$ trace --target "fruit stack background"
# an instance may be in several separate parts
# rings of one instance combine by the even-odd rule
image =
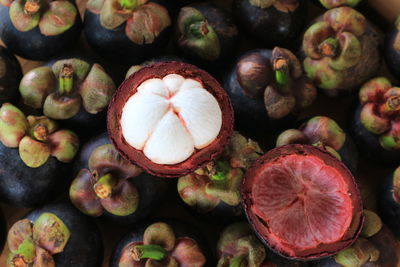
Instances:
[[[166,200],[150,217],[154,218],[173,217],[182,218],[200,229],[207,236],[210,247],[214,247],[216,243],[223,226],[216,222],[204,222],[197,219],[185,208],[183,203],[174,190],[170,190]],[[356,178],[361,190],[365,208],[372,210],[376,210],[376,193],[384,178],[389,175],[392,169],[383,167],[378,164],[373,164],[361,157],[357,173],[354,175]],[[311,108],[302,114],[303,119],[319,115],[329,116],[337,121],[339,125],[347,126],[349,117],[354,107],[355,99],[351,97],[343,98],[328,98],[320,93]],[[400,14],[400,0],[369,0],[368,2],[373,11],[369,14],[365,14],[367,18],[381,26],[390,21],[393,21],[397,14]],[[114,224],[101,221],[98,224],[101,230],[104,239],[105,251],[103,266],[108,266],[110,255],[114,247],[124,234],[133,229],[128,226],[121,226],[115,227]],[[94,58],[114,72],[113,74],[122,79],[127,68],[117,65],[111,64],[103,59],[97,57],[90,49],[82,36],[74,49],[84,54]],[[0,206],[4,212],[7,219],[7,230],[29,210],[17,208],[0,203]],[[26,60],[18,57],[22,67],[24,74],[30,70],[42,64],[42,62],[32,61]],[[241,38],[241,52],[258,46],[247,41],[247,37],[242,35]],[[325,10],[314,5],[310,4],[310,21]],[[275,141],[268,133],[257,133],[264,138],[265,144],[269,146]],[[219,6],[231,7],[231,0],[214,0]],[[384,64],[376,76],[383,75],[392,78]],[[86,0],[77,0],[81,15],[84,14]],[[5,248],[0,258],[0,266],[5,266],[7,254]],[[69,198],[66,191],[63,198]]]

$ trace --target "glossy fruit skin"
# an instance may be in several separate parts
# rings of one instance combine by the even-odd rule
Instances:
[[[100,23],[100,16],[87,10],[85,11],[84,30],[85,38],[91,47],[98,55],[116,63],[127,65],[132,65],[139,64],[151,57],[154,57],[162,53],[168,42],[169,41],[172,29],[169,27],[164,30],[157,36],[152,44],[148,44],[138,45],[133,42],[126,36],[125,32],[126,22],[112,30],[104,28]],[[155,2],[164,6],[163,2],[153,0],[149,2]]]
[[[21,67],[16,57],[6,48],[0,45],[0,61],[3,61],[5,64],[5,68],[6,72],[5,72],[4,76],[0,77],[0,105],[6,102],[15,102],[19,95],[18,86],[19,88],[19,83],[22,77],[22,72]]]
[[[191,238],[196,241],[207,260],[207,261],[204,267],[209,267],[216,266],[214,263],[211,252],[205,241],[202,237],[201,233],[194,227],[190,225],[183,222],[171,219],[166,220],[162,219],[158,220],[149,222],[145,222],[139,225],[135,225],[132,231],[125,235],[118,243],[114,249],[112,255],[110,259],[109,267],[119,267],[118,263],[121,256],[123,250],[126,245],[132,242],[137,242],[143,240],[143,235],[146,228],[153,223],[158,222],[164,222],[171,226],[175,234],[175,238],[183,237],[187,237]]]
[[[82,22],[79,11],[73,26],[62,34],[55,36],[46,36],[41,33],[38,27],[26,32],[19,32],[13,25],[9,16],[9,8],[2,5],[0,5],[0,26],[0,38],[13,53],[27,59],[33,60],[44,61],[59,54],[71,49],[79,39],[82,28]],[[67,0],[72,3],[76,6],[75,0]]]
[[[222,84],[230,99],[235,113],[235,127],[248,136],[253,137],[254,133],[267,131],[271,125],[278,128],[282,128],[294,121],[295,117],[293,114],[279,120],[273,120],[268,118],[268,116],[264,101],[263,96],[253,98],[245,94],[244,90],[239,83],[236,71],[236,66],[240,59],[240,57],[230,70],[227,75],[224,76]],[[258,53],[267,60],[272,57],[272,50],[266,49],[256,49],[242,55],[241,58],[251,53]]]
[[[196,54],[191,49],[186,49],[179,45],[178,38],[175,38],[176,45],[180,52],[193,63],[213,72],[218,71],[221,65],[225,64],[231,60],[235,52],[239,42],[238,41],[239,36],[237,29],[235,35],[232,30],[236,28],[230,13],[225,10],[218,7],[212,3],[204,2],[201,3],[196,3],[189,5],[191,7],[199,11],[204,17],[217,34],[220,45],[221,52],[218,58],[214,60],[208,60]]]
[[[233,11],[237,24],[241,28],[243,32],[248,34],[253,38],[257,40],[265,46],[271,48],[277,46],[287,47],[293,45],[293,42],[298,36],[302,30],[307,16],[307,10],[306,3],[308,1],[299,0],[299,5],[294,12],[283,12],[278,10],[273,6],[263,9],[250,4],[249,0],[234,0],[233,7]]]
[[[126,216],[117,216],[105,211],[101,217],[102,219],[121,224],[128,224],[135,223],[149,216],[161,203],[164,198],[171,183],[169,180],[153,176],[145,172],[144,172],[138,176],[131,179],[132,183],[138,191],[139,195],[139,205],[136,211],[130,215]],[[74,164],[73,168],[74,178],[82,168],[88,168],[88,160],[93,151],[98,147],[105,144],[112,144],[108,137],[107,133],[103,133],[91,139],[83,146],[81,151]]]
[[[103,258],[103,243],[101,234],[97,226],[93,220],[82,214],[70,204],[66,203],[57,203],[55,204],[48,204],[43,206],[28,213],[25,217],[33,222],[42,214],[46,212],[54,214],[61,219],[71,232],[70,238],[63,252],[53,255],[57,267],[96,267],[100,266]]]
[[[396,27],[392,26],[390,30],[386,36],[385,45],[385,60],[390,70],[395,77],[399,80],[400,78],[400,51],[398,51],[393,47],[396,38],[399,33],[399,31]]]
[[[352,125],[351,129],[354,136],[354,139],[359,149],[363,151],[364,155],[365,155],[370,159],[381,163],[388,166],[395,166],[400,163],[400,150],[387,150],[383,148],[380,144],[379,139],[379,135],[376,135],[368,131],[362,124],[360,119],[361,107],[360,104],[356,110],[353,118]]]
[[[4,215],[2,211],[0,209],[0,251],[2,251],[6,238],[6,223]]]
[[[378,197],[378,208],[379,214],[383,221],[393,232],[397,238],[400,238],[400,228],[398,227],[400,223],[400,203],[396,200],[393,192],[395,188],[393,183],[394,173],[386,177],[382,186],[380,193]]]
[[[70,168],[68,164],[59,162],[55,157],[50,156],[44,165],[38,168],[30,168],[20,159],[18,148],[7,148],[0,142],[0,201],[2,201],[18,207],[35,207],[57,197],[60,192],[65,189],[68,183]]]

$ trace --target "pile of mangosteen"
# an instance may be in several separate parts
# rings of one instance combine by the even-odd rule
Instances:
[[[132,0],[0,0],[0,267],[342,267],[400,267],[400,19],[384,18],[365,0]]]

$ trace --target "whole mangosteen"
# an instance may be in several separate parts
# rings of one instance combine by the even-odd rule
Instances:
[[[27,207],[33,207],[41,204],[57,195],[68,181],[70,166],[67,164],[73,160],[79,148],[79,140],[75,133],[71,131],[59,128],[55,122],[43,116],[30,116],[26,117],[19,109],[8,103],[4,103],[0,109],[0,200],[4,201],[13,205]]]
[[[398,165],[400,162],[400,88],[394,87],[388,79],[383,77],[379,77],[371,80],[363,85],[359,92],[359,104],[354,115],[353,124],[353,130],[356,142],[369,158],[383,163],[387,165]]]
[[[6,102],[15,102],[19,94],[18,91],[18,87],[22,74],[21,66],[15,56],[6,48],[0,45],[0,105]]]
[[[294,40],[297,38],[303,29],[307,16],[307,1],[299,0],[233,0],[233,13],[237,22],[237,24],[243,32],[248,34],[255,39],[259,41],[265,46],[272,49],[275,46],[280,46],[287,47],[293,45]]]
[[[276,147],[278,147],[289,144],[308,144],[316,146],[327,151],[339,159],[354,173],[357,169],[358,157],[357,149],[350,135],[349,135],[331,118],[323,116],[316,116],[306,121],[297,129],[289,129],[282,132],[278,137],[276,143]]]
[[[108,120],[107,125],[110,138],[117,150],[127,159],[153,175],[167,177],[177,177],[189,174],[204,164],[211,161],[221,153],[228,142],[233,130],[233,112],[228,96],[217,81],[206,72],[192,65],[179,62],[162,62],[141,68],[122,83],[111,101],[108,111]]]
[[[97,267],[101,265],[103,254],[103,245],[101,235],[95,223],[87,217],[81,214],[73,206],[66,204],[50,204],[34,210],[27,214],[25,218],[16,222],[11,228],[8,233],[7,241],[9,251],[7,263],[7,267],[28,266],[38,266],[49,267],[53,266],[62,267]]]
[[[79,40],[82,24],[80,15],[74,0],[51,0],[47,1],[33,0],[0,0],[0,23],[2,26],[0,29],[0,38],[12,52],[22,57],[33,60],[39,60],[43,61],[68,50]]]
[[[377,32],[374,28],[361,13],[349,7],[338,7],[330,10],[316,20],[307,30],[304,34],[302,48],[304,55],[303,67],[309,78],[312,79],[317,87],[323,89],[328,96],[335,96],[358,89],[361,84],[372,77],[376,73],[380,66],[380,58],[378,47],[380,40]]]
[[[242,209],[240,193],[240,186],[242,183],[245,172],[252,162],[256,160],[263,152],[256,142],[246,138],[238,133],[234,132],[229,143],[220,157],[206,164],[192,173],[178,179],[177,187],[179,195],[184,202],[198,213],[201,214],[201,218],[207,217],[216,218],[220,221],[231,221],[242,216]]]
[[[392,27],[388,34],[387,33],[385,48],[385,56],[386,62],[388,66],[391,71],[396,77],[399,81],[400,79],[400,67],[399,69],[400,63],[400,15],[395,22],[394,27]]]
[[[96,217],[101,216],[116,222],[126,224],[134,223],[148,216],[155,208],[159,206],[168,188],[168,180],[153,176],[144,172],[138,167],[132,164],[121,156],[110,142],[106,133],[104,133],[92,139],[87,143],[83,147],[73,169],[80,171],[70,186],[70,198],[73,204],[82,212],[87,215]]]
[[[286,49],[277,47],[272,50],[262,49],[251,50],[242,55],[234,65],[230,72],[224,79],[224,87],[228,94],[232,102],[235,113],[236,123],[239,128],[252,132],[256,132],[267,127],[271,123],[283,122],[292,120],[298,112],[306,108],[312,104],[316,97],[317,91],[311,81],[305,76],[300,62],[293,53]]]
[[[215,70],[225,64],[230,61],[234,54],[238,44],[238,30],[229,13],[213,4],[204,2],[206,3],[196,3],[182,8],[177,19],[175,38],[176,45],[183,55],[195,63],[205,68]]]
[[[105,127],[106,111],[116,87],[112,79],[103,68],[102,66],[96,63],[93,64],[85,60],[77,58],[68,58],[49,62],[48,64],[34,69],[25,74],[20,84],[19,88],[24,104],[32,108],[42,110],[45,116],[55,120],[63,120],[63,123],[85,136]]]
[[[130,65],[139,63],[150,57],[162,52],[168,43],[171,31],[171,19],[167,9],[160,1],[138,0],[89,0],[87,6],[84,22],[84,28],[85,36],[89,44],[99,55],[115,62],[122,63]]]
[[[141,226],[137,226],[118,243],[111,258],[110,267],[129,266],[194,266],[199,267],[208,266],[212,266],[209,251],[204,242],[197,231],[189,226],[180,222],[172,221],[162,222],[148,223]]]
[[[242,198],[245,211],[251,226],[262,241],[274,251],[290,259],[309,260],[321,258],[333,255],[354,243],[362,229],[363,221],[362,204],[360,194],[353,176],[342,162],[324,150],[308,145],[291,144],[271,150],[256,161],[246,173],[242,188]]]

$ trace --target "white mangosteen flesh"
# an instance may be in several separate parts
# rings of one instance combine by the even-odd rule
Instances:
[[[219,134],[222,126],[222,111],[215,97],[204,88],[201,83],[193,79],[186,79],[180,75],[174,74],[168,74],[163,79],[153,78],[145,81],[137,88],[137,92],[130,97],[123,108],[120,122],[123,136],[126,142],[135,149],[143,151],[144,155],[156,164],[174,165],[186,160],[197,150],[205,148],[213,142]]]

